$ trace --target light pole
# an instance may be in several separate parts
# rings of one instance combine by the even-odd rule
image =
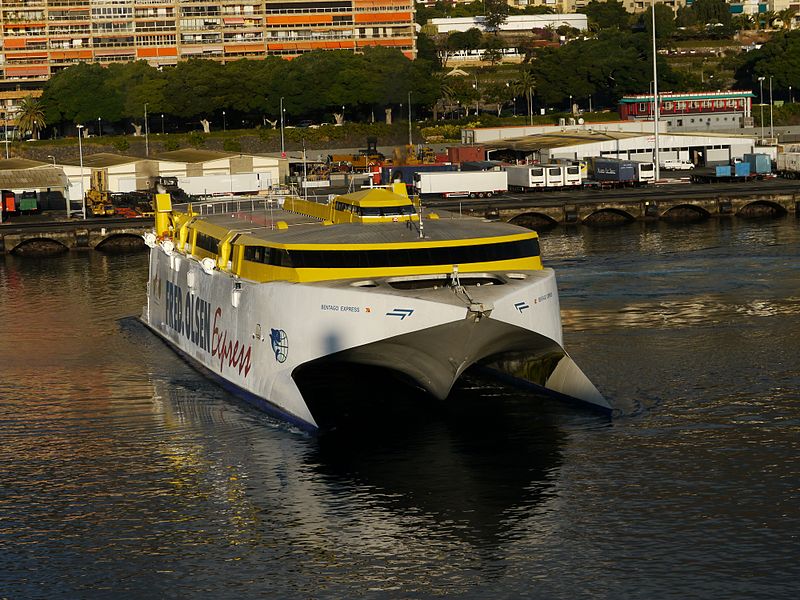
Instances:
[[[588,97],[588,107],[589,113],[593,112],[592,105],[592,98],[591,93]]]
[[[162,131],[162,135],[166,134],[165,133],[164,122],[164,115],[162,112],[161,117],[161,122],[162,128],[161,126]]]
[[[342,124],[343,125],[345,121],[345,107],[346,106],[342,105],[342,110],[341,114]]]
[[[573,114],[573,109],[572,96],[570,93],[569,98],[569,109],[568,109],[570,114]]]
[[[98,136],[101,137],[102,137],[102,132],[101,117],[99,117],[97,118],[98,124]]]
[[[773,93],[772,82],[774,76],[770,75],[769,80],[769,86],[770,108],[770,134],[771,140],[774,139],[773,116]]]
[[[56,163],[55,158],[53,155],[47,155],[47,158],[52,159],[52,161],[53,167],[56,167]]]
[[[762,76],[758,78],[760,86],[760,110],[761,132],[761,139],[763,144],[764,134],[764,127],[763,104],[763,82],[766,77]]]
[[[476,74],[473,74],[474,80],[473,88],[475,89],[476,93],[476,110],[475,115],[477,116],[479,113],[479,106],[480,94],[478,89],[478,85],[477,78]]]
[[[284,112],[283,103],[284,97],[280,97],[280,130],[281,152],[281,157],[285,159],[284,131]]]
[[[226,111],[224,110],[222,111],[223,123],[223,130],[225,133],[226,129]]]
[[[148,124],[147,109],[148,103],[144,103],[144,124],[145,138],[146,156],[149,156],[149,129]]]
[[[789,96],[789,102],[792,103],[793,103],[792,86],[790,85],[788,86]]]
[[[9,160],[9,151],[8,128],[8,114],[6,111],[4,114],[4,123],[5,145],[5,158]]]
[[[409,146],[413,146],[412,135],[412,112],[411,97],[412,91],[408,91],[408,126],[409,142]]]
[[[655,28],[656,22],[655,15],[656,0],[652,0],[652,41],[653,63],[653,84],[654,116],[654,150],[653,154],[654,160],[654,174],[656,183],[660,180],[659,135],[659,112],[660,114],[658,87],[657,74],[656,29]]]
[[[82,218],[86,220],[86,210],[84,184],[84,172],[82,148],[82,131],[85,125],[79,124],[76,125],[78,132],[80,175],[80,190],[82,211]],[[69,198],[67,201],[67,213],[69,214],[70,210],[69,203],[70,205]]]

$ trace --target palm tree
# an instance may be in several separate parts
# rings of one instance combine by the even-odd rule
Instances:
[[[528,113],[532,122],[532,103],[533,91],[535,87],[535,80],[531,71],[524,68],[520,72],[519,79],[514,83],[515,93],[522,93],[526,96],[528,107]]]
[[[794,17],[797,12],[797,8],[787,8],[782,10],[777,13],[778,17],[782,24],[782,28],[787,30],[791,29],[792,22]]]
[[[40,132],[46,127],[46,123],[44,113],[44,107],[41,100],[28,96],[20,102],[17,114],[17,127],[20,134],[30,131],[33,139],[39,139]]]
[[[455,95],[455,92],[449,81],[448,76],[445,72],[438,72],[433,76],[438,95],[438,97],[433,106],[434,120],[438,119],[439,108],[441,108],[444,113],[452,102]]]

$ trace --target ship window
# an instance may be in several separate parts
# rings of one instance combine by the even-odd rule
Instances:
[[[461,264],[481,262],[489,262],[539,256],[540,252],[538,239],[534,238],[519,241],[471,246],[386,250],[289,250],[256,246],[246,246],[244,250],[244,260],[276,266],[294,268],[377,268]]]
[[[534,238],[513,242],[467,246],[388,250],[288,250],[292,265],[296,268],[377,268],[434,265],[445,265],[500,261],[526,257],[539,256],[540,250],[538,240]]]
[[[367,217],[378,216],[398,216],[411,215],[415,214],[415,208],[411,205],[402,205],[400,206],[378,207],[360,207],[360,214]]]
[[[198,232],[196,237],[195,246],[214,254],[218,254],[219,246],[219,240],[209,235]]]

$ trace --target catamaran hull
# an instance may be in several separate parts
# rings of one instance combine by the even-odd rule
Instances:
[[[548,269],[512,274],[499,273],[485,274],[492,285],[476,286],[439,285],[410,290],[395,286],[390,278],[367,282],[337,281],[302,284],[285,282],[256,283],[239,280],[227,273],[205,267],[195,259],[157,247],[151,250],[147,302],[142,317],[143,322],[177,351],[221,385],[262,408],[309,429],[318,426],[294,378],[302,375],[304,365],[343,362],[376,366],[398,372],[439,399],[447,396],[458,377],[472,364],[484,364],[565,395],[610,409],[609,404],[563,350],[558,300],[553,271]]]

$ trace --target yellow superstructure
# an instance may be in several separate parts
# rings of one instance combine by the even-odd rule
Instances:
[[[185,212],[172,211],[169,228],[178,249],[199,259],[212,258],[218,269],[228,271],[243,279],[260,282],[274,281],[307,282],[348,279],[365,280],[380,277],[447,275],[457,269],[459,273],[508,272],[537,270],[542,268],[537,233],[516,226],[454,215],[423,214],[406,194],[383,189],[372,189],[340,196],[325,204],[297,198],[287,198],[281,208],[268,219],[242,219],[240,215],[221,214],[200,217],[189,210]]]

